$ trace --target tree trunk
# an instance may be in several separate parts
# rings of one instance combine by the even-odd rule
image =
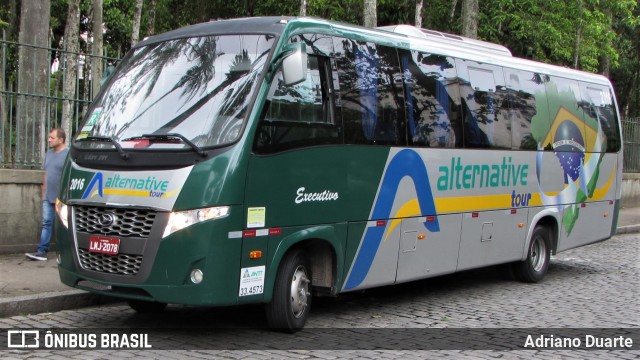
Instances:
[[[605,54],[600,56],[599,63],[599,73],[605,76],[609,77],[610,75],[611,62],[609,56]],[[608,20],[608,31],[613,32],[612,23],[613,25],[613,17],[611,9],[608,8],[604,10]]]
[[[364,26],[373,28],[377,27],[377,4],[376,0],[364,0]]]
[[[9,25],[7,28],[7,40],[14,41],[15,34],[18,30],[20,18],[20,14],[18,14],[19,9],[18,6],[18,0],[10,0],[9,7]]]
[[[91,63],[92,85],[92,90],[91,99],[95,98],[100,88],[103,71],[103,61],[102,57],[103,53],[103,0],[92,0],[93,16],[93,38]]]
[[[452,0],[451,3],[451,9],[449,19],[450,19],[450,23],[452,23],[454,19],[456,7],[457,7],[457,0]]]
[[[49,45],[50,0],[23,0],[21,7],[19,38],[19,43],[41,47],[46,49],[23,46],[19,46],[18,60],[19,64],[18,83],[18,106],[17,110],[18,124],[18,132],[16,148],[16,164],[32,167],[41,162],[41,152],[44,148],[44,142],[41,138],[41,127],[44,123],[46,113],[44,103],[40,96],[46,97],[48,93],[48,79],[50,66],[48,49]]]
[[[462,35],[468,38],[477,39],[478,25],[478,21],[479,5],[478,0],[463,0],[462,7]]]
[[[79,8],[80,0],[69,0],[67,23],[65,28],[64,39],[65,57],[61,59],[64,72],[63,95],[62,122],[61,126],[67,133],[67,141],[68,143],[72,134],[72,130],[74,111],[73,107],[74,103],[72,100],[77,98],[76,87],[77,87],[78,59],[77,53],[79,50],[79,34],[80,12]]]
[[[138,42],[139,38],[140,26],[141,16],[143,4],[143,0],[136,0],[134,17],[132,27],[131,44],[132,48]]]
[[[301,0],[300,15],[301,16],[306,16],[307,10],[307,0]]]
[[[147,33],[146,31],[147,36],[150,36],[155,34],[155,28],[156,6],[156,0],[150,0],[148,3],[148,10],[147,29]]]
[[[415,26],[418,27],[422,27],[422,17],[423,1],[425,0],[416,0],[415,17]]]
[[[578,9],[580,18],[578,19],[577,24],[575,43],[574,52],[574,57],[573,68],[578,69],[580,51],[581,47],[582,36],[583,28],[583,0],[578,0],[579,5]]]
[[[574,69],[578,69],[579,61],[579,57],[581,45],[582,35],[582,26],[579,26],[577,30],[576,37],[574,53],[574,58],[573,67]]]

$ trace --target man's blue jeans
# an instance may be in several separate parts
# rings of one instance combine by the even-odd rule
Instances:
[[[44,200],[42,204],[42,225],[40,241],[38,248],[38,252],[47,253],[50,243],[52,237],[55,212],[55,204],[48,201]]]

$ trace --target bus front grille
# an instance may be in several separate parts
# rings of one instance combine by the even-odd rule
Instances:
[[[156,215],[156,211],[144,209],[134,209],[110,207],[88,206],[77,205],[73,207],[76,227],[76,231],[109,236],[148,238],[150,234]]]
[[[142,255],[131,255],[127,254],[109,255],[97,253],[92,253],[85,249],[78,248],[78,253],[81,265],[84,269],[106,273],[122,275],[136,275],[140,269],[143,257]]]

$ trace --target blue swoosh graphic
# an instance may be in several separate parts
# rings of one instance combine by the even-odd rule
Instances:
[[[372,215],[370,220],[385,220],[390,218],[393,203],[402,179],[407,176],[413,180],[422,215],[434,215],[436,219],[432,222],[424,222],[425,227],[431,232],[439,232],[439,225],[427,170],[422,158],[413,150],[405,149],[397,153],[387,166]],[[372,264],[384,234],[385,226],[367,227],[364,238],[355,260],[353,267],[345,285],[345,289],[351,289],[360,285],[365,278]]]
[[[83,194],[81,198],[86,199],[90,194],[93,187],[96,182],[98,183],[98,193],[101,198],[103,195],[103,176],[101,172],[96,172],[98,173],[95,173],[92,179],[87,188]]]

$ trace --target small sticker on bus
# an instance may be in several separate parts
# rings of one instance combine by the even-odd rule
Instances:
[[[265,227],[266,209],[265,207],[254,207],[248,208],[247,219],[247,228],[258,228]]]
[[[102,107],[97,107],[99,108],[95,108],[91,116],[82,129],[81,132],[91,132],[96,122],[100,117],[102,111]]]
[[[240,278],[239,295],[240,297],[253,295],[262,294],[264,290],[264,285],[265,265],[261,266],[245,268],[242,268],[240,274]]]

